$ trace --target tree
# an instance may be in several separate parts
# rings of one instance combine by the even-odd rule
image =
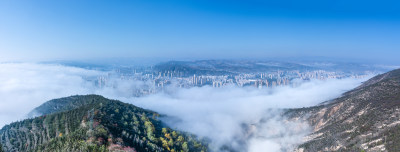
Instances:
[[[173,147],[174,141],[173,143],[173,139],[171,139],[168,141],[168,145],[171,147]]]
[[[177,140],[179,142],[183,142],[184,140],[185,139],[181,136],[179,136]]]
[[[184,152],[188,152],[189,150],[187,143],[188,142],[184,142],[182,145],[182,149]]]
[[[149,140],[154,141],[152,142],[156,141],[156,139],[154,133],[155,129],[153,124],[149,121],[146,121],[145,124],[146,129],[147,133],[147,138],[148,136]]]
[[[141,120],[143,121],[147,121],[149,119],[145,116],[147,115],[143,112],[141,116]]]
[[[173,138],[177,138],[177,134],[178,135],[175,130],[174,132],[173,130],[172,134]]]
[[[2,145],[1,144],[0,142],[0,152],[4,152],[3,149]]]
[[[162,146],[167,149],[169,149],[168,141],[166,140],[162,137],[160,137],[160,141],[162,142]]]
[[[167,133],[167,129],[166,128],[162,128],[162,133],[165,134]]]
[[[140,124],[139,120],[138,119],[134,114],[132,118],[134,122],[135,127],[136,126],[139,126]]]
[[[166,133],[164,136],[169,139],[172,139],[170,135],[171,134]]]

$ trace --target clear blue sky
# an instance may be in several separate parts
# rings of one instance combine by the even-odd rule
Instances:
[[[373,59],[396,62],[400,56],[400,3],[395,1],[343,0],[271,0],[245,0],[241,1],[229,0],[224,1],[210,0],[200,0],[196,1],[186,0],[130,0],[107,1],[100,0],[0,0],[0,61],[19,60],[41,60],[107,58],[160,58],[183,59],[232,58],[300,57],[307,56],[319,56],[343,58]]]

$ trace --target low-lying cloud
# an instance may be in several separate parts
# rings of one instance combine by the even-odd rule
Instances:
[[[213,147],[217,149],[224,145],[228,145],[235,149],[248,148],[249,151],[257,151],[260,147],[255,145],[270,145],[267,147],[285,151],[292,146],[301,142],[301,137],[309,132],[309,128],[304,122],[286,122],[285,119],[280,117],[280,109],[305,107],[314,105],[341,95],[345,91],[355,87],[360,84],[360,79],[347,79],[315,80],[301,83],[296,87],[286,86],[269,89],[257,89],[253,87],[243,88],[232,86],[221,88],[204,87],[198,88],[183,89],[169,88],[165,93],[161,93],[145,97],[132,99],[132,103],[141,107],[154,110],[172,117],[179,118],[179,120],[165,120],[171,127],[190,132],[193,132],[202,137],[213,139]],[[243,125],[247,125],[254,128],[245,130]],[[252,136],[245,139],[241,137]]]
[[[303,122],[289,122],[280,116],[281,109],[311,106],[336,97],[360,84],[364,80],[350,78],[346,79],[314,80],[300,83],[295,87],[287,86],[272,88],[257,89],[251,87],[241,88],[233,86],[227,86],[222,88],[202,87],[196,87],[187,89],[172,87],[167,87],[164,92],[142,97],[133,97],[131,92],[141,87],[148,86],[149,82],[115,78],[108,80],[112,84],[100,88],[95,86],[92,78],[109,74],[105,72],[58,65],[19,63],[1,63],[0,68],[0,126],[23,119],[28,112],[46,101],[56,98],[79,94],[99,94],[109,98],[117,99],[134,104],[141,107],[153,110],[168,116],[162,118],[170,127],[190,132],[211,140],[213,150],[218,151],[231,148],[241,151],[286,151],[292,149],[295,145],[300,143],[302,139],[309,131],[308,125]]]
[[[101,74],[101,72],[82,69],[78,68],[55,65],[27,64],[29,63],[4,63],[0,65],[0,126],[3,126],[8,123],[19,120],[24,118],[27,113],[44,102],[54,98],[59,98],[59,97],[85,93],[89,93],[92,88],[91,84],[83,79],[86,77],[93,77]]]

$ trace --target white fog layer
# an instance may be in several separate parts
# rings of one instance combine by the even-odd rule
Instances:
[[[253,87],[241,88],[232,86],[230,87],[218,88],[206,87],[185,89],[169,88],[163,93],[153,95],[136,99],[132,99],[134,105],[153,110],[166,115],[178,118],[181,121],[165,121],[172,127],[187,131],[192,132],[202,137],[206,137],[213,139],[214,149],[228,144],[236,149],[242,148],[243,144],[238,140],[243,140],[248,141],[249,151],[258,151],[260,145],[275,149],[270,151],[279,151],[279,149],[287,149],[301,141],[302,137],[308,133],[308,126],[302,122],[285,122],[284,119],[279,117],[280,111],[277,109],[290,108],[295,108],[315,105],[338,96],[345,91],[355,87],[360,83],[360,79],[332,79],[324,81],[316,80],[301,83],[298,87],[285,86],[272,89],[257,89]],[[242,124],[251,124],[249,131],[243,132],[243,128]],[[263,119],[267,122],[258,123]],[[241,138],[247,136],[252,136],[245,139]]]
[[[260,151],[260,149],[271,149],[268,151],[285,151],[300,143],[302,139],[310,130],[305,122],[288,122],[280,116],[280,109],[289,108],[297,108],[311,106],[339,96],[346,91],[356,87],[366,79],[355,79],[351,78],[343,79],[315,80],[304,82],[299,81],[299,85],[295,87],[288,86],[259,89],[248,87],[243,88],[232,86],[228,86],[220,88],[204,87],[196,87],[188,89],[170,87],[166,87],[164,92],[142,97],[133,97],[131,91],[149,84],[147,82],[128,80],[123,80],[119,78],[114,78],[108,81],[113,85],[98,88],[89,79],[108,74],[106,72],[56,65],[21,63],[1,63],[0,68],[0,127],[15,121],[24,119],[26,114],[39,105],[51,99],[74,95],[97,94],[113,99],[117,99],[169,116],[162,118],[170,127],[189,132],[212,140],[212,147],[215,151],[224,145],[253,152]]]

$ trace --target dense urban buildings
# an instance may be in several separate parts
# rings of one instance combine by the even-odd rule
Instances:
[[[261,88],[270,88],[282,86],[296,86],[302,81],[306,81],[316,79],[321,80],[332,79],[355,78],[364,78],[374,73],[370,71],[366,71],[359,73],[355,73],[337,72],[321,70],[304,71],[294,70],[285,71],[281,70],[252,73],[226,74],[211,75],[209,74],[201,75],[203,74],[194,74],[190,76],[187,76],[180,71],[156,71],[149,68],[143,68],[137,69],[132,68],[116,69],[106,75],[95,78],[95,82],[97,87],[111,86],[112,88],[114,82],[109,78],[117,78],[123,80],[140,81],[146,83],[134,90],[131,90],[133,96],[140,96],[155,93],[161,91],[166,87],[171,86],[182,88],[184,88],[208,86],[216,88],[227,86],[252,87],[263,89]]]

